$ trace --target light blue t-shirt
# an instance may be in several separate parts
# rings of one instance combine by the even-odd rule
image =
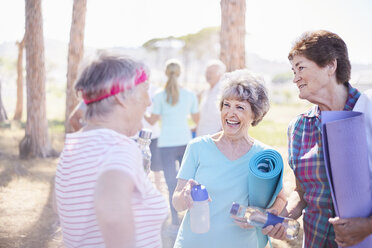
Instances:
[[[158,147],[170,147],[186,145],[191,139],[191,133],[190,129],[188,125],[188,116],[198,112],[198,104],[196,95],[193,92],[180,88],[179,95],[179,100],[177,104],[173,106],[166,101],[166,92],[163,90],[159,92],[154,96],[153,101],[153,106],[152,113],[155,114],[161,115],[161,131],[160,136],[158,140]]]
[[[175,248],[206,248],[204,247],[223,248],[229,247],[236,248],[245,247],[253,248],[257,247],[257,240],[256,229],[242,229],[236,224],[230,216],[230,209],[233,202],[245,205],[248,205],[248,186],[249,162],[255,153],[271,148],[256,140],[250,150],[244,155],[236,160],[231,161],[220,151],[209,135],[195,138],[188,145],[186,149],[180,170],[177,176],[178,179],[193,179],[205,186],[212,200],[209,204],[210,210],[210,229],[208,233],[202,234],[196,234],[191,231],[190,224],[189,211],[187,211],[180,227],[174,247]]]

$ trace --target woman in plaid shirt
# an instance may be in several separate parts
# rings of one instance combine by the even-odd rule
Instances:
[[[288,130],[289,152],[288,161],[296,177],[296,188],[289,200],[286,210],[289,217],[298,219],[304,211],[304,247],[309,248],[337,247],[338,244],[343,247],[357,244],[372,233],[372,217],[343,219],[335,218],[335,214],[329,185],[326,173],[322,147],[321,118],[320,111],[337,111],[342,110],[351,111],[362,94],[349,84],[351,68],[346,45],[338,35],[322,30],[313,32],[305,32],[294,45],[288,56],[295,76],[293,81],[299,89],[299,98],[304,99],[314,104],[313,108],[295,118],[290,124]]]

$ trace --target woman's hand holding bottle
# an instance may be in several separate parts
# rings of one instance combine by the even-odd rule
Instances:
[[[186,184],[183,188],[181,192],[181,197],[182,197],[187,209],[190,209],[193,205],[193,200],[191,196],[191,192],[192,188],[194,185],[198,185],[198,182],[192,179],[189,179]]]
[[[277,225],[270,225],[262,229],[262,233],[276,239],[285,240],[286,238],[286,229],[284,225],[280,223],[275,224]],[[277,211],[272,209],[268,209],[267,211],[275,215],[278,215]]]
[[[297,238],[299,232],[300,224],[295,220],[288,218],[280,216],[275,215],[276,211],[271,210],[271,212],[257,207],[249,206],[244,206],[237,203],[233,203],[230,212],[231,216],[237,221],[241,221],[242,223],[246,223],[242,228],[248,228],[248,224],[257,227],[262,228],[263,234],[268,235],[274,238],[281,239],[287,239],[292,240]]]

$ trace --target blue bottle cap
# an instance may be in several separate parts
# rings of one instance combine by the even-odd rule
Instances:
[[[191,194],[193,201],[204,201],[208,199],[208,193],[204,185],[198,184],[199,185],[194,185],[191,190]]]
[[[237,215],[239,208],[240,204],[233,202],[233,203],[230,210],[230,214],[235,215]]]

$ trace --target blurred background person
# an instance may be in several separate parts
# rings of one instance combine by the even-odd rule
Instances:
[[[162,188],[162,177],[163,179],[162,171],[162,167],[161,156],[160,151],[158,145],[158,139],[160,135],[160,128],[159,123],[155,123],[152,125],[145,120],[145,118],[144,117],[142,122],[144,128],[151,130],[152,134],[151,137],[150,150],[152,155],[151,158],[151,164],[150,168],[154,176],[154,183],[156,187],[160,192]],[[155,84],[150,84],[149,91],[150,98],[153,99],[159,88],[154,85]],[[151,113],[152,111],[152,104],[146,109],[146,113]]]
[[[256,229],[245,223],[234,222],[230,215],[230,210],[232,202],[249,203],[248,196],[249,162],[255,154],[270,147],[253,138],[249,134],[249,128],[258,124],[269,110],[269,104],[268,93],[261,79],[253,76],[245,70],[239,70],[224,75],[224,85],[221,98],[219,103],[220,117],[222,124],[222,131],[209,135],[197,137],[188,144],[180,170],[177,176],[178,180],[176,189],[173,198],[174,207],[180,212],[191,208],[193,203],[190,192],[193,185],[199,183],[205,186],[211,199],[209,203],[210,213],[210,228],[207,233],[196,234],[191,231],[189,210],[185,215],[176,239],[174,248],[209,247],[217,248],[236,247],[258,247]],[[280,214],[286,203],[282,189],[270,210]],[[268,235],[272,234],[265,229]]]
[[[226,70],[226,66],[219,60],[213,60],[208,62],[205,77],[206,75],[206,80],[210,87],[203,92],[202,92],[200,104],[200,120],[197,126],[196,135],[199,136],[209,134],[213,134],[221,130],[221,126],[220,111],[218,107],[218,95],[220,92],[222,84],[220,79]]]
[[[311,32],[305,32],[294,44],[288,56],[294,75],[293,83],[299,88],[299,98],[306,100],[314,105],[310,110],[297,116],[290,124],[288,130],[288,155],[289,165],[293,169],[296,179],[296,187],[289,199],[288,205],[283,214],[295,219],[299,218],[303,212],[304,240],[304,247],[322,248],[326,247],[351,246],[360,242],[366,237],[372,233],[372,217],[364,218],[334,219],[335,215],[330,186],[327,177],[322,145],[321,120],[321,111],[352,111],[360,99],[367,97],[349,84],[351,69],[347,47],[344,41],[336,34],[322,30]],[[367,129],[367,133],[372,133],[372,115],[365,112],[367,119],[366,123],[370,125]],[[370,112],[372,107],[372,100],[369,100]],[[372,150],[369,149],[369,157],[372,157]]]
[[[187,144],[191,139],[191,132],[188,121],[189,114],[197,125],[199,119],[198,104],[196,95],[192,92],[183,88],[179,84],[178,79],[181,73],[181,63],[177,60],[171,59],[166,62],[166,66],[165,73],[168,79],[166,83],[165,88],[156,94],[153,100],[152,112],[151,115],[145,118],[150,124],[154,124],[161,119],[161,132],[158,141],[165,180],[169,191],[169,200],[172,217],[172,223],[174,227],[178,229],[179,222],[177,212],[171,204],[172,197],[177,181],[176,177],[177,173],[176,166],[176,161],[181,164],[183,155]]]
[[[86,125],[78,132],[67,134],[64,148],[61,154],[56,173],[55,182],[56,203],[65,247],[161,247],[162,243],[160,233],[162,224],[168,213],[166,201],[149,180],[144,170],[140,151],[135,141],[129,137],[136,134],[142,127],[141,122],[146,109],[151,103],[148,93],[148,69],[144,64],[122,56],[109,55],[103,53],[85,69],[79,77],[75,86],[75,90],[81,93],[87,108],[85,114]]]

